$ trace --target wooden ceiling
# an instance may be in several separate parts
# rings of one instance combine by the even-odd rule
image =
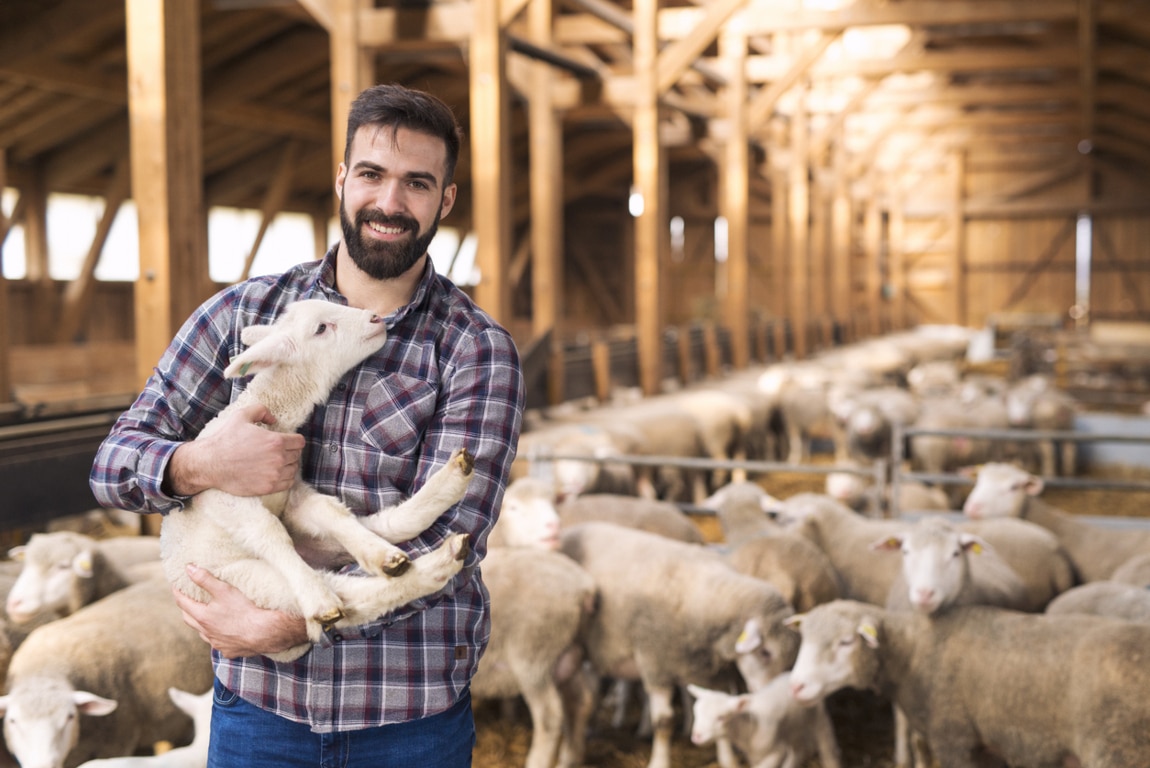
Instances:
[[[661,134],[674,162],[709,162],[725,132],[722,93],[734,76],[722,44],[726,29],[745,30],[747,99],[757,160],[785,155],[778,127],[799,109],[808,111],[814,147],[839,138],[847,149],[856,175],[875,167],[934,162],[953,149],[965,149],[971,162],[1056,167],[1089,159],[1144,177],[1150,166],[1150,3],[1132,0],[859,0],[836,10],[812,10],[796,0],[710,0],[659,5]],[[204,195],[207,204],[264,208],[272,178],[290,172],[291,184],[281,209],[315,213],[330,211],[333,179],[329,16],[333,0],[201,0]],[[103,195],[129,147],[125,0],[1,0],[0,5],[0,149],[8,187]],[[504,0],[501,11],[508,37],[507,77],[513,91],[513,145],[524,159],[528,142],[521,108],[529,94],[527,62],[547,61],[555,70],[553,99],[563,118],[566,198],[570,200],[625,188],[632,171],[630,116],[634,89],[631,10],[626,0],[555,0],[551,39],[540,43],[527,23],[529,0]],[[472,43],[471,4],[465,0],[377,2],[360,28],[374,48],[376,79],[427,88],[442,96],[468,125],[468,50]],[[896,26],[887,49],[859,55],[860,31],[887,31]],[[513,172],[518,204],[526,200],[527,172]],[[464,202],[469,169],[465,151],[459,175]],[[766,196],[769,186],[760,179],[751,188]]]

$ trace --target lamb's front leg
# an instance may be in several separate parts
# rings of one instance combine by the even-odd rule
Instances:
[[[402,550],[364,528],[359,519],[338,498],[320,493],[310,486],[302,483],[294,487],[283,514],[284,525],[297,537],[302,536],[311,539],[309,543],[333,555],[347,553],[367,572],[375,576],[398,576],[408,568],[410,560]]]
[[[447,463],[433,473],[423,487],[410,498],[393,508],[379,511],[371,515],[359,518],[360,523],[379,536],[393,543],[407,541],[421,534],[447,510],[462,499],[473,475],[474,457],[463,447],[453,452]]]

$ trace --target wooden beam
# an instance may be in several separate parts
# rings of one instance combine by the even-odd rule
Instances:
[[[635,76],[635,102],[632,126],[633,146],[633,192],[643,209],[635,217],[635,300],[640,389],[646,396],[658,394],[663,376],[662,243],[665,227],[665,156],[659,139],[658,69],[657,0],[636,0],[633,4],[633,52]]]
[[[205,214],[202,196],[202,154],[200,84],[200,3],[194,0],[126,0],[132,193],[137,205],[139,222],[140,272],[135,291],[136,372],[142,386],[179,326],[209,292]]]
[[[60,319],[56,329],[55,341],[62,344],[76,341],[83,322],[88,316],[95,287],[95,272],[104,249],[108,235],[119,211],[130,192],[130,169],[126,153],[117,164],[104,195],[104,211],[78,276],[69,283],[65,291]]]
[[[560,338],[560,322],[563,317],[563,217],[564,205],[563,140],[561,119],[553,107],[550,96],[554,74],[549,66],[541,62],[533,62],[529,74],[531,97],[528,102],[529,142],[530,212],[533,310],[532,317],[532,334],[537,338],[554,329],[553,338]],[[553,21],[552,0],[530,0],[527,12],[528,27],[533,41],[543,45],[550,45]]]
[[[966,220],[964,213],[967,196],[967,172],[965,152],[959,151],[952,154],[950,166],[953,194],[953,205],[950,212],[950,228],[953,233],[953,251],[950,255],[949,270],[952,276],[950,298],[951,304],[949,321],[963,326],[968,320],[966,265],[966,243],[967,239]]]
[[[241,273],[240,280],[245,280],[250,277],[255,258],[264,237],[272,221],[282,209],[291,189],[292,179],[299,147],[297,142],[292,141],[285,145],[278,171],[268,187],[261,209],[261,221],[246,258]]]
[[[370,7],[371,0],[328,0],[331,16],[329,48],[330,52],[331,86],[331,136],[333,195],[333,211],[338,211],[339,202],[334,189],[335,170],[343,163],[346,140],[348,117],[351,105],[355,98],[374,81],[374,58],[361,39],[361,13]]]
[[[330,33],[332,30],[335,22],[330,0],[297,0],[302,7],[326,30]]]
[[[721,27],[745,4],[746,0],[715,0],[705,5],[705,13],[689,35],[668,46],[660,52],[658,59],[657,90],[660,95],[669,90],[698,59],[705,49],[713,43]]]
[[[793,324],[795,357],[799,359],[805,358],[810,349],[808,332],[811,318],[810,295],[810,229],[809,140],[805,93],[797,101],[790,122],[790,164],[788,168],[788,240],[787,257],[791,271],[791,290],[792,300],[790,316]]]
[[[842,30],[831,30],[822,33],[814,43],[804,49],[782,76],[758,92],[754,97],[748,113],[748,121],[750,125],[765,125],[779,99],[804,76],[830,45],[840,34]]]
[[[473,32],[469,50],[470,106],[470,140],[472,164],[473,214],[474,229],[478,243],[476,261],[481,277],[475,291],[476,302],[498,322],[508,324],[511,320],[510,286],[508,262],[512,248],[511,226],[509,89],[505,68],[508,44],[501,21],[499,0],[474,0],[473,5]]]
[[[838,139],[832,145],[832,162],[833,184],[831,220],[831,277],[832,315],[845,325],[849,323],[854,313],[854,298],[852,274],[853,208],[849,191],[850,179],[847,173],[846,151],[842,139],[842,129],[840,125]]]
[[[5,276],[0,261],[0,405],[13,402],[11,369],[9,364],[11,343],[9,330],[11,325],[8,289],[8,282]],[[7,151],[0,147],[0,194],[7,186]],[[0,251],[6,238],[13,220],[6,216],[0,207]]]
[[[750,159],[747,116],[748,91],[745,78],[741,76],[747,55],[747,38],[733,24],[720,34],[720,52],[733,76],[728,81],[723,94],[728,129],[723,150],[720,180],[722,185],[720,209],[727,223],[727,248],[725,320],[731,335],[732,365],[740,371],[750,364],[749,249],[749,193]]]

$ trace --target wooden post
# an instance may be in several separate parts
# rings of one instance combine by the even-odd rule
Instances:
[[[507,37],[502,26],[499,0],[474,0],[471,4],[473,23],[469,54],[470,98],[470,133],[473,203],[473,225],[477,240],[476,262],[481,276],[475,291],[476,302],[497,321],[506,325],[511,319],[509,276],[508,266],[512,249],[511,222],[509,118],[508,89],[505,66],[508,50]]]
[[[140,274],[135,289],[136,370],[142,386],[179,326],[209,293],[206,220],[202,186],[200,3],[195,0],[126,0],[132,194],[139,213]]]
[[[10,327],[8,284],[0,262],[0,405],[13,401],[11,370],[9,361],[11,342],[9,331]],[[7,187],[7,152],[0,147],[0,193]],[[10,227],[10,222],[0,208],[0,247],[2,247]]]
[[[789,221],[789,261],[791,269],[792,320],[794,337],[794,350],[796,358],[804,359],[808,352],[808,337],[810,326],[810,280],[809,221],[810,199],[808,143],[805,99],[800,96],[797,100],[791,120],[790,142],[791,146],[788,180],[789,203],[788,207]]]
[[[332,166],[331,171],[333,183],[333,212],[338,211],[339,202],[335,194],[334,181],[339,165],[343,162],[346,142],[347,122],[350,105],[358,95],[374,81],[373,53],[360,43],[360,11],[371,6],[370,0],[330,0],[328,5],[330,68]]]
[[[730,78],[723,95],[728,127],[720,176],[722,184],[721,211],[727,223],[727,238],[726,322],[731,334],[732,365],[737,369],[745,369],[750,362],[749,312],[749,246],[748,239],[750,158],[747,121],[748,103],[748,88],[745,73],[747,54],[747,40],[741,30],[740,17],[735,17],[720,34],[720,54],[726,61]]]
[[[633,4],[634,32],[632,45],[636,86],[632,129],[633,141],[633,184],[643,209],[635,218],[635,261],[636,319],[640,381],[642,393],[648,396],[658,394],[663,376],[661,246],[665,230],[664,159],[659,135],[658,92],[658,35],[657,24],[658,0],[636,0]]]

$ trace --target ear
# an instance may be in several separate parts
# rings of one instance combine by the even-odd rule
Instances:
[[[225,378],[232,378],[252,375],[273,367],[289,358],[296,348],[286,334],[272,334],[256,334],[262,336],[254,344],[234,358],[224,371]],[[267,326],[253,326],[245,330],[244,338],[246,342],[247,331],[253,328]]]
[[[701,698],[711,692],[710,690],[694,684],[687,684],[687,690],[692,696],[697,699]]]
[[[450,213],[454,206],[458,190],[456,184],[452,183],[447,186],[444,190],[441,206],[440,217],[445,218]]]
[[[857,631],[867,645],[873,649],[877,648],[879,644],[878,639],[878,631],[875,622],[868,618],[863,618],[858,627]]]
[[[1041,478],[1030,474],[1023,487],[1026,493],[1031,496],[1039,496],[1044,489],[1044,480]]]
[[[736,641],[735,652],[741,654],[751,652],[762,645],[762,637],[759,629],[758,622],[754,619],[748,619],[745,624],[743,629]]]
[[[109,714],[115,710],[118,705],[117,701],[111,699],[107,699],[85,691],[77,691],[72,694],[72,699],[78,710],[81,714],[97,716],[101,716]]]
[[[959,534],[959,540],[962,547],[966,551],[976,555],[981,554],[985,551],[991,551],[992,547],[982,538],[973,534],[964,532]]]
[[[891,535],[875,541],[868,547],[873,551],[896,552],[901,551],[903,540],[903,536]]]
[[[783,626],[795,631],[800,631],[801,627],[801,624],[805,614],[795,614],[783,620]]]
[[[92,578],[93,574],[92,558],[90,550],[83,550],[75,556],[72,561],[72,571],[78,576],[82,578]]]
[[[245,346],[249,347],[254,345],[265,339],[271,334],[274,329],[273,325],[268,324],[264,325],[253,325],[245,327],[241,331],[241,340]]]
[[[978,464],[973,466],[968,466],[962,467],[957,470],[958,474],[964,477],[972,480],[976,479],[980,467]]]
[[[8,554],[9,558],[14,561],[21,562],[24,560],[26,549],[26,545],[19,545],[9,549]]]

